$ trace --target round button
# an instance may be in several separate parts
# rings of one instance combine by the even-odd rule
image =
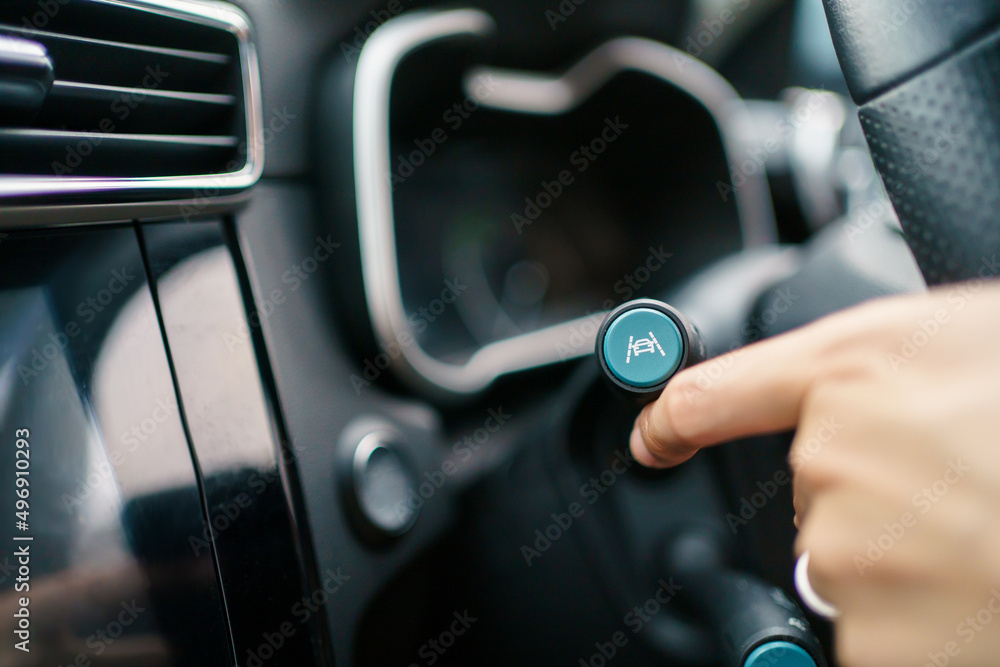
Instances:
[[[751,653],[743,667],[816,667],[816,663],[808,653],[800,647],[789,642],[777,641],[761,645]]]
[[[355,503],[360,516],[368,526],[384,536],[397,536],[407,531],[416,520],[419,511],[408,502],[408,494],[415,482],[412,470],[388,435],[379,431],[364,437],[356,448],[353,459],[352,482]]]
[[[682,334],[677,324],[664,313],[650,308],[636,308],[624,312],[611,323],[604,337],[603,352],[608,369],[622,382],[635,387],[643,388],[654,387],[668,380],[678,369],[683,360],[684,346]]]

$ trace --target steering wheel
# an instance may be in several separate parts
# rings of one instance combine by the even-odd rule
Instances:
[[[900,219],[908,242],[929,285],[979,278],[990,278],[1000,273],[997,257],[1000,247],[1000,2],[987,0],[824,0],[837,52],[852,96],[860,108],[860,117],[875,163]]]

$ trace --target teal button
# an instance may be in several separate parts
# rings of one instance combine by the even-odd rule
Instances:
[[[603,351],[608,368],[621,381],[631,386],[643,388],[656,386],[667,380],[676,372],[682,361],[684,351],[682,334],[673,320],[659,311],[647,308],[638,308],[624,312],[610,326],[605,334]]]
[[[800,647],[788,642],[776,641],[761,645],[751,653],[743,667],[816,667],[816,663],[806,651]]]

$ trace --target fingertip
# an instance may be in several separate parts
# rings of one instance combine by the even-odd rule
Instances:
[[[650,451],[646,444],[637,420],[630,437],[630,448],[633,458],[646,468],[661,468],[663,465]]]
[[[670,436],[669,427],[664,433],[664,424],[658,423],[656,429],[653,424],[655,403],[645,407],[636,420],[630,439],[630,448],[634,457],[639,463],[648,468],[661,469],[676,467],[690,459],[697,452],[697,448],[682,447]]]

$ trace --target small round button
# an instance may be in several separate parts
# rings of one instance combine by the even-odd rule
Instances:
[[[750,654],[743,667],[816,667],[815,660],[802,648],[789,642],[775,641],[761,645]]]
[[[383,544],[410,531],[418,517],[420,509],[408,503],[408,495],[418,482],[410,457],[406,456],[399,435],[393,429],[372,423],[361,427],[350,427],[341,441],[338,463],[339,486],[349,518],[362,537],[374,544]],[[352,442],[361,433],[360,439]],[[372,430],[364,432],[370,426]]]
[[[407,530],[416,519],[417,511],[406,503],[407,494],[413,483],[412,474],[396,447],[381,439],[381,434],[372,434],[359,445],[355,460],[355,491],[361,513],[375,528],[389,535],[398,535]]]
[[[622,313],[608,326],[603,343],[604,358],[610,372],[622,382],[633,387],[646,388],[656,386],[668,380],[678,369],[683,360],[684,348],[683,336],[677,324],[663,312],[649,308],[636,308]]]

